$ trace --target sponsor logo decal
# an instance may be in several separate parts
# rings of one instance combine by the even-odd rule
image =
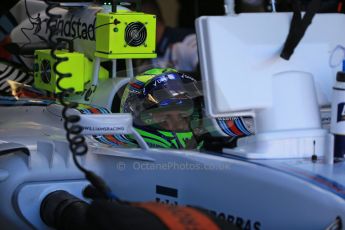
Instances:
[[[77,18],[72,15],[70,18],[63,19],[52,21],[50,24],[50,28],[54,31],[56,31],[56,35],[63,36],[63,37],[82,38],[80,39],[95,41],[95,27],[96,17],[94,20],[91,24],[84,22],[81,21],[81,18]],[[48,23],[48,19],[46,19],[42,21],[42,23],[46,23],[46,29],[45,33],[49,33]]]

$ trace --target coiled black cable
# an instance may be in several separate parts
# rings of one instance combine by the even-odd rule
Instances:
[[[76,165],[79,169],[85,173],[86,171],[79,163],[75,156],[85,155],[87,153],[88,149],[87,145],[85,141],[85,137],[81,135],[82,127],[76,124],[81,118],[77,115],[68,115],[68,110],[77,108],[78,104],[74,102],[69,102],[64,99],[74,93],[74,88],[68,88],[66,89],[61,86],[61,81],[72,76],[71,73],[63,73],[58,70],[57,66],[61,63],[69,60],[68,57],[60,57],[55,54],[62,41],[64,40],[57,38],[55,42],[53,38],[56,33],[56,27],[51,26],[52,22],[56,21],[62,16],[60,15],[52,14],[50,11],[54,8],[58,7],[59,4],[45,1],[49,5],[46,9],[46,13],[49,18],[47,25],[50,30],[49,39],[50,45],[52,48],[50,53],[52,57],[56,60],[53,66],[53,70],[58,77],[57,82],[57,87],[61,92],[58,97],[59,101],[63,107],[62,115],[64,120],[64,127],[66,131],[66,137],[69,143],[69,146],[73,154],[73,159]]]
[[[102,179],[94,173],[84,168],[78,161],[77,156],[85,155],[88,151],[88,147],[85,138],[82,134],[83,128],[77,123],[81,120],[79,115],[69,115],[68,112],[69,110],[74,109],[78,107],[78,103],[67,101],[66,98],[70,95],[74,93],[74,88],[68,88],[66,89],[62,87],[61,83],[65,78],[69,78],[73,75],[70,73],[63,73],[59,71],[57,67],[61,63],[69,60],[68,57],[60,57],[56,55],[57,50],[61,47],[61,43],[68,42],[69,44],[70,52],[72,49],[72,44],[73,40],[58,38],[54,42],[54,35],[57,34],[57,26],[51,26],[52,23],[57,23],[58,19],[61,18],[61,15],[54,14],[50,12],[53,8],[59,7],[59,3],[51,2],[45,0],[46,5],[47,3],[46,14],[48,17],[47,28],[49,28],[49,39],[48,39],[50,47],[52,48],[50,54],[56,60],[52,68],[58,77],[56,84],[57,84],[57,88],[61,91],[58,96],[59,101],[63,107],[62,116],[64,120],[64,128],[66,131],[66,137],[69,143],[69,147],[72,153],[72,157],[75,164],[77,168],[85,174],[86,179],[88,179],[96,190],[102,194],[104,198],[109,199],[115,200],[116,198],[113,194],[110,189]]]

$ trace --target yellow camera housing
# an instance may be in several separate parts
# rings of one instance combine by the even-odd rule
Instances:
[[[98,13],[96,17],[96,51],[95,56],[102,58],[113,59],[149,58],[156,58],[156,16],[139,12],[123,11],[120,10],[115,13]]]
[[[83,92],[85,88],[85,84],[91,81],[93,71],[93,66],[92,62],[87,59],[82,53],[74,52],[69,52],[66,50],[57,50],[56,55],[61,58],[66,57],[68,58],[68,61],[64,61],[57,65],[57,70],[62,73],[65,74],[71,73],[71,77],[62,79],[60,82],[61,86],[65,89],[70,88],[74,88],[75,92]],[[53,93],[57,93],[61,92],[57,87],[57,82],[58,76],[54,70],[54,65],[57,61],[50,55],[51,49],[45,50],[36,50],[35,53],[34,76],[34,86],[39,89],[45,90]],[[108,78],[109,74],[107,70],[103,68],[100,68],[99,79],[104,79]]]

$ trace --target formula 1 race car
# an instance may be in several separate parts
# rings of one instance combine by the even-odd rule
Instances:
[[[212,125],[214,132],[226,139],[218,144],[218,150],[152,147],[145,136],[137,128],[134,114],[127,111],[114,112],[113,107],[119,91],[124,86],[133,87],[133,91],[147,91],[145,87],[134,88],[134,73],[131,58],[154,58],[155,28],[155,17],[147,14],[119,10],[115,12],[100,12],[100,8],[85,6],[76,10],[73,4],[73,9],[57,7],[56,11],[63,11],[66,19],[59,19],[64,27],[69,22],[73,29],[73,22],[82,24],[86,17],[95,23],[92,32],[81,32],[86,38],[74,39],[68,50],[58,46],[35,50],[33,87],[12,82],[12,95],[0,96],[0,224],[7,229],[41,229],[62,228],[57,219],[57,210],[67,200],[90,203],[90,199],[85,198],[85,189],[90,185],[90,179],[81,168],[98,175],[117,198],[130,202],[146,202],[151,201],[177,206],[183,205],[197,207],[242,229],[341,229],[345,216],[345,181],[343,175],[345,167],[341,143],[343,100],[332,96],[332,86],[338,71],[337,84],[339,90],[342,86],[341,62],[344,56],[345,36],[339,30],[345,26],[345,16],[336,14],[316,15],[305,36],[296,47],[294,55],[287,61],[279,57],[281,48],[290,29],[291,13],[268,14],[264,13],[201,17],[196,21],[200,64],[202,72],[202,84],[206,123]],[[127,69],[124,77],[116,76],[116,59],[126,59]],[[57,190],[69,194],[51,203],[47,202]],[[176,75],[163,71],[164,83],[175,80]],[[113,69],[112,74],[100,64],[105,60],[111,61]],[[227,147],[234,136],[242,136],[232,148]],[[256,28],[262,29],[264,25],[275,30],[260,33]],[[129,139],[136,145],[127,146],[119,144]],[[93,36],[93,31],[96,39],[92,42],[86,34]],[[78,148],[88,144],[88,151]],[[331,130],[326,124],[330,119],[332,123]],[[326,26],[331,19],[334,27]],[[332,118],[328,107],[332,103]],[[82,141],[72,138],[84,136]],[[73,86],[74,91],[66,91]]]

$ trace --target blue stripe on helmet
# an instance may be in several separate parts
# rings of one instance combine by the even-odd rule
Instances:
[[[228,135],[231,136],[238,136],[236,135],[229,129],[227,125],[226,125],[224,120],[217,120],[217,122],[221,128],[223,132],[224,132]]]
[[[242,121],[240,118],[237,118],[235,121],[236,126],[246,135],[251,135],[251,133],[247,130]]]

